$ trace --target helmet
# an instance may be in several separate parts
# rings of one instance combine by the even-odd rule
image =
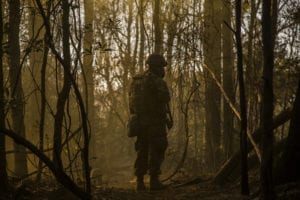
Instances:
[[[149,56],[147,60],[146,61],[146,65],[147,63],[150,67],[152,66],[163,67],[167,66],[167,63],[165,59],[162,55],[154,53],[150,55]]]

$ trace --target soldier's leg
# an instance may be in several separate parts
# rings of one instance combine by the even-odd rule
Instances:
[[[135,167],[135,174],[137,178],[137,189],[138,191],[142,191],[146,189],[143,180],[144,176],[147,172],[148,168],[148,157],[149,151],[148,138],[146,137],[138,137],[136,143],[135,142],[135,147],[137,154],[137,156],[134,167]]]
[[[150,147],[148,148],[150,148],[149,173],[151,175],[157,175],[157,176],[161,174],[161,169],[160,171],[161,165],[164,159],[165,153],[167,146],[168,145],[166,136],[162,137],[151,138]]]
[[[161,173],[161,165],[164,159],[166,149],[168,144],[166,134],[164,127],[159,127],[161,128],[157,128],[158,133],[157,135],[150,138],[149,150],[150,152],[149,168],[150,176],[150,190],[154,190],[163,189],[164,187],[160,181],[159,180],[159,176]]]

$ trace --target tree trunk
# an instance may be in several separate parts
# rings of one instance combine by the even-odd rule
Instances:
[[[145,34],[144,17],[144,6],[145,8],[144,3],[145,5],[144,0],[140,0],[139,13],[139,20],[140,32],[139,30],[140,35],[139,52],[138,62],[139,70],[140,74],[143,70],[144,72],[144,63],[145,45]]]
[[[8,178],[6,168],[6,163],[7,165],[5,150],[6,152],[5,141],[5,137],[3,133],[0,133],[0,184],[0,194],[7,192],[8,186]],[[4,129],[5,127],[5,112],[4,108],[5,108],[4,88],[4,84],[3,63],[3,52],[2,45],[0,47],[0,129]],[[0,44],[4,44],[3,43],[3,19],[2,0],[0,3]]]
[[[44,149],[44,135],[46,116],[46,72],[48,57],[49,49],[44,43],[43,54],[43,62],[41,68],[40,76],[41,80],[40,79],[41,85],[41,110],[40,114],[39,131],[39,149],[42,153]],[[39,159],[37,177],[36,181],[40,181],[43,167],[42,165],[42,161],[43,160]]]
[[[261,143],[262,160],[261,161],[261,172],[260,176],[261,180],[261,193],[262,199],[267,200],[271,200],[275,199],[275,194],[274,194],[272,174],[273,156],[273,143],[274,139],[273,130],[271,130],[267,127],[272,127],[272,119],[274,107],[273,103],[274,99],[273,90],[273,79],[274,57],[274,41],[275,35],[272,18],[273,13],[272,8],[277,10],[277,4],[276,0],[263,0],[262,27],[263,56],[264,57],[263,72],[263,76],[264,82],[263,86],[262,111],[262,125],[264,132],[262,136]]]
[[[178,4],[174,3],[170,6],[168,14],[167,32],[167,40],[166,49],[167,53],[166,57],[168,65],[167,66],[166,80],[169,84],[167,85],[171,85],[174,80],[173,79],[172,74],[173,56],[172,57],[173,52],[173,48],[174,42],[176,35],[177,30],[176,27],[177,23],[177,19],[176,16],[174,16],[175,9],[177,9],[173,7],[177,7],[177,5]]]
[[[19,41],[20,23],[20,0],[10,0],[9,3],[9,20],[8,39],[9,69],[9,73],[12,103],[11,105],[12,123],[12,129],[21,136],[25,138],[24,112],[24,103],[22,83],[22,71],[20,63],[20,45]],[[27,169],[26,151],[24,147],[19,145],[15,144],[15,172],[18,177],[26,176],[28,170]]]
[[[163,43],[163,39],[161,23],[160,14],[161,16],[161,0],[155,0],[154,3],[153,19],[154,29],[154,52],[157,53],[162,53]]]
[[[69,39],[70,35],[69,22],[69,14],[70,6],[68,2],[68,0],[63,0],[62,3],[63,14],[62,15],[62,36],[64,64],[64,78],[62,90],[59,92],[56,108],[54,131],[54,135],[53,139],[54,143],[53,160],[54,162],[57,166],[58,167],[62,169],[63,165],[61,157],[62,149],[62,130],[63,124],[64,110],[67,98],[69,97],[69,94],[71,86],[70,75],[69,77],[70,71],[71,58],[70,53],[70,44]]]
[[[27,70],[25,72],[23,77],[27,79],[24,86],[24,91],[31,92],[28,96],[28,102],[26,105],[26,111],[27,111],[25,116],[26,128],[27,137],[32,139],[36,142],[36,136],[39,130],[39,120],[41,108],[40,101],[41,103],[41,94],[39,89],[41,88],[41,77],[40,72],[43,61],[44,41],[45,29],[40,27],[44,26],[43,25],[42,17],[38,14],[38,10],[35,5],[34,0],[30,0],[28,3],[31,9],[29,13],[30,15],[28,26],[28,30],[30,39],[33,40],[34,44],[31,49],[29,56],[29,60],[30,64]]]
[[[240,103],[241,121],[240,140],[241,162],[241,194],[244,195],[249,195],[248,177],[247,148],[247,113],[246,106],[245,89],[244,85],[243,64],[243,53],[241,35],[241,0],[237,0],[235,9],[236,11],[236,33],[237,55],[237,69],[238,73],[239,91]]]
[[[222,40],[223,48],[222,46],[223,58],[223,85],[224,89],[230,100],[234,103],[235,101],[234,91],[233,84],[234,65],[233,60],[233,40],[232,38],[233,34],[231,30],[223,23],[222,30]],[[234,115],[232,110],[228,104],[224,102],[223,121],[224,119],[223,127],[225,155],[227,159],[233,155],[234,151],[234,123],[233,125]],[[224,1],[224,5],[222,10],[223,14],[224,21],[229,25],[231,25],[232,11],[231,12],[232,6],[230,1]]]
[[[256,20],[257,9],[258,5],[256,7],[256,2],[255,0],[251,0],[250,2],[251,6],[250,14],[250,18],[248,30],[247,51],[247,55],[245,60],[246,64],[246,72],[247,76],[245,76],[245,81],[246,91],[248,98],[248,123],[248,130],[253,131],[258,125],[259,127],[259,118],[257,110],[259,110],[260,105],[257,101],[257,96],[261,93],[259,88],[257,87],[258,83],[261,80],[257,80],[257,74],[258,74],[260,70],[258,67],[254,67],[255,59],[258,59],[254,56],[255,51],[253,51],[254,43],[254,32]]]
[[[205,106],[206,112],[205,117],[206,121],[205,128],[206,148],[207,154],[207,161],[209,168],[215,171],[220,163],[220,156],[221,152],[220,147],[221,143],[221,130],[220,107],[220,92],[215,82],[209,76],[208,72],[206,72],[205,77],[206,77],[205,84]],[[219,81],[221,76],[220,72],[221,67],[220,63],[221,51],[220,53],[221,45],[221,23],[220,16],[215,13],[220,13],[221,9],[221,0],[205,0],[204,7],[204,36],[206,39],[203,44],[204,52],[203,51],[204,58],[204,62],[213,72],[216,76]]]
[[[46,87],[45,83],[46,69],[48,53],[48,49],[44,42],[45,32],[45,28],[40,29],[43,25],[43,20],[39,14],[38,16],[38,9],[35,5],[33,0],[30,0],[28,3],[31,9],[28,29],[30,39],[34,40],[36,44],[32,48],[29,56],[30,62],[30,71],[27,75],[28,80],[26,90],[31,92],[32,91],[36,91],[29,96],[28,101],[27,110],[25,118],[26,124],[26,132],[30,133],[30,137],[34,142],[36,139],[36,135],[39,134],[38,140],[39,146],[40,151],[43,151],[44,145],[44,126],[45,122],[46,102]],[[39,160],[38,166],[37,179],[38,182],[41,178],[42,169],[43,169],[41,160]]]
[[[90,157],[92,168],[96,162],[93,162],[96,155],[96,126],[97,122],[96,122],[95,118],[94,95],[94,81],[93,58],[93,47],[92,49],[94,35],[93,32],[94,28],[93,24],[94,18],[94,0],[85,0],[84,3],[85,23],[83,43],[84,43],[83,66],[83,74],[85,82],[84,91],[86,110],[88,117],[89,121],[91,138],[90,151]]]

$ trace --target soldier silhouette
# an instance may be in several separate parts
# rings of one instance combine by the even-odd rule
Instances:
[[[144,177],[149,169],[150,181],[150,191],[159,190],[166,188],[159,180],[159,176],[161,173],[161,165],[164,159],[165,151],[168,145],[166,128],[171,128],[173,124],[172,118],[169,110],[169,106],[170,97],[168,88],[166,83],[163,79],[165,75],[165,71],[164,70],[167,65],[167,63],[163,56],[159,54],[151,54],[148,58],[146,62],[148,68],[144,73],[134,76],[130,87],[129,96],[130,119],[129,126],[129,136],[131,137],[136,136],[137,138],[135,145],[135,149],[137,153],[137,157],[134,166],[137,179],[137,191],[142,191],[146,190],[144,182]]]

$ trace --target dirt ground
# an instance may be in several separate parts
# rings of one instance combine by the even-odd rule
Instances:
[[[213,184],[209,181],[205,181],[205,179],[199,178],[194,178],[183,181],[168,183],[168,188],[162,191],[152,192],[148,191],[144,192],[135,192],[135,183],[134,181],[124,184],[120,183],[110,187],[102,188],[98,188],[95,190],[94,197],[95,199],[114,200],[259,200],[259,196],[260,192],[259,188],[260,186],[259,179],[256,175],[256,177],[251,177],[249,182],[250,194],[249,196],[244,196],[240,195],[240,185],[239,180],[235,181],[235,182],[220,186]],[[300,200],[300,182],[296,182],[277,186],[275,188],[275,192],[278,200]],[[147,179],[146,181],[146,186],[148,186]]]
[[[135,186],[136,184],[134,180],[115,183],[103,186],[93,187],[93,199],[96,200],[169,200],[244,200],[259,200],[259,181],[258,179],[250,181],[250,196],[240,196],[240,186],[239,181],[221,186],[211,184],[209,180],[198,178],[192,178],[184,181],[183,180],[165,184],[168,186],[165,190],[153,192],[148,191],[142,192],[135,192]],[[25,183],[11,194],[6,196],[0,196],[0,200],[78,200],[75,196],[54,181],[51,181],[46,184],[38,186],[29,183]],[[300,200],[300,182],[296,182],[278,186],[275,188],[277,196],[277,200]],[[148,179],[145,186],[149,187]]]
[[[168,188],[162,191],[150,192],[149,191],[143,192],[136,192],[134,189],[134,185],[129,185],[133,188],[128,188],[128,185],[126,189],[122,188],[115,187],[103,189],[99,189],[95,195],[96,199],[115,200],[175,200],[190,200],[194,199],[209,200],[233,200],[250,199],[241,196],[235,188],[214,186],[208,182],[199,183],[190,185],[169,185]]]

